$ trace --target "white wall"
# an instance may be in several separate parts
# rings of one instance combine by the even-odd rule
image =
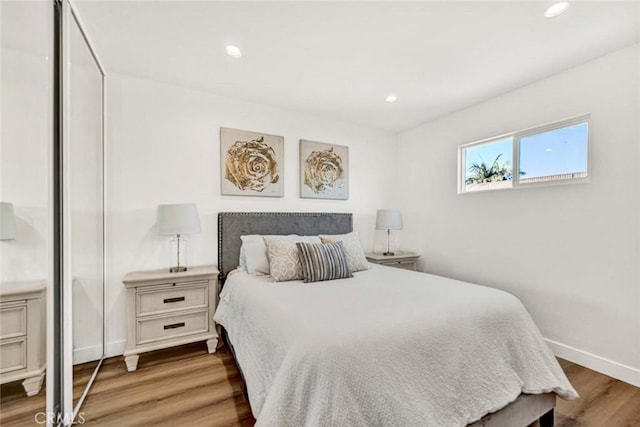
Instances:
[[[520,297],[557,354],[640,386],[640,265],[639,122],[640,115],[639,56],[640,47],[636,45],[402,133],[398,136],[399,188],[402,209],[405,216],[405,246],[422,254],[421,270],[470,281],[506,290]],[[456,195],[456,167],[457,145],[578,115],[591,112],[591,183]]]
[[[155,211],[158,204],[167,203],[196,202],[201,216],[202,233],[190,237],[189,261],[191,265],[217,263],[217,213],[221,211],[328,211],[353,213],[355,230],[359,231],[366,250],[374,248],[375,210],[394,202],[397,184],[396,155],[396,138],[394,134],[347,123],[221,97],[210,93],[108,73],[107,78],[107,145],[107,355],[121,354],[126,339],[125,320],[125,294],[121,279],[128,271],[170,267],[168,240],[155,234]],[[219,127],[228,127],[280,135],[285,137],[284,198],[220,196]],[[308,200],[299,198],[299,142],[301,138],[350,146],[350,197],[348,201]]]
[[[0,282],[16,282],[48,279],[48,198],[49,192],[48,177],[49,171],[48,150],[51,138],[49,85],[49,69],[51,65],[44,56],[3,46],[1,52],[0,91],[1,95],[0,148],[0,201],[13,203],[16,223],[16,240],[0,241]],[[9,3],[3,13],[3,19],[17,19]],[[42,5],[34,4],[33,12],[41,12],[38,16],[46,18]]]

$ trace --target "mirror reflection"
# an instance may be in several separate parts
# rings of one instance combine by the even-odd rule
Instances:
[[[70,61],[69,65],[68,132],[68,186],[67,213],[70,219],[66,237],[70,243],[68,256],[71,261],[70,281],[72,290],[73,358],[73,404],[76,406],[103,354],[103,177],[103,97],[102,89],[103,75],[94,58],[75,18],[72,13],[69,24]]]
[[[52,141],[51,110],[52,101],[50,87],[52,72],[51,55],[52,3],[44,1],[25,2],[3,1],[0,5],[1,32],[0,107],[0,407],[0,425],[35,425],[35,415],[46,411],[46,312],[49,281],[49,267],[51,252],[49,205],[49,158]]]

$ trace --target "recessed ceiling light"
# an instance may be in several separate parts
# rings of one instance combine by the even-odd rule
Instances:
[[[545,152],[552,152],[553,151],[552,148],[547,148],[546,147]]]
[[[227,45],[225,48],[226,52],[230,57],[235,58],[239,58],[243,55],[242,54],[241,50],[236,46],[232,45]]]
[[[391,94],[386,97],[386,102],[389,103],[393,103],[397,101],[397,96],[392,94]]]
[[[548,8],[547,9],[544,14],[544,17],[549,18],[551,18],[559,15],[566,11],[569,7],[569,3],[564,1],[562,2],[558,2],[552,5]]]

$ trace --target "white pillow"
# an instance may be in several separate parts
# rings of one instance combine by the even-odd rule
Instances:
[[[323,243],[330,243],[343,242],[344,249],[347,256],[347,259],[352,273],[369,269],[368,262],[364,253],[358,233],[354,231],[350,233],[341,235],[319,235],[320,238]]]
[[[247,271],[246,258],[245,249],[244,245],[241,245],[239,259],[238,265],[237,269],[241,271]]]
[[[261,235],[247,235],[245,236],[241,236],[242,243],[241,250],[241,257],[243,252],[245,256],[246,271],[250,274],[259,275],[269,275],[269,263],[268,261],[266,247]]]

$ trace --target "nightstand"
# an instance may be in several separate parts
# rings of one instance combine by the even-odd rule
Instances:
[[[201,341],[206,341],[209,353],[216,352],[218,334],[212,317],[217,306],[219,292],[218,271],[216,266],[191,267],[185,272],[170,273],[167,269],[151,271],[142,271],[129,273],[122,280],[127,289],[127,345],[124,355],[128,371],[135,371],[140,353]]]
[[[417,271],[417,261],[420,257],[420,255],[408,252],[396,252],[395,255],[387,255],[372,253],[365,254],[368,261],[372,263],[409,270]]]
[[[4,283],[0,285],[0,384],[21,380],[25,391],[28,396],[33,396],[39,393],[45,376],[46,364],[46,323],[45,318],[46,308],[46,281],[32,282]]]

